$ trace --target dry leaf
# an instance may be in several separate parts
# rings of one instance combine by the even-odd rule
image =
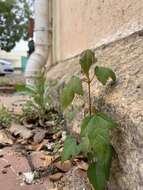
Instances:
[[[88,164],[86,162],[82,161],[77,161],[76,163],[78,168],[82,170],[87,171],[88,169]]]
[[[33,138],[35,144],[36,142],[37,144],[43,141],[44,137],[45,139],[46,131],[44,130],[38,130],[34,132],[36,133],[35,134]]]
[[[18,135],[24,139],[28,139],[33,136],[33,135],[32,131],[21,125],[13,123],[9,130],[10,130],[11,134],[14,134],[16,137]]]
[[[49,166],[53,161],[55,159],[54,156],[46,155],[45,156],[40,158],[42,160],[44,160],[44,166]]]
[[[52,175],[51,176],[50,174],[49,179],[53,181],[57,181],[61,179],[63,177],[63,173],[57,173]]]
[[[6,133],[6,131],[5,133],[2,129],[0,132],[0,144],[4,144],[2,145],[8,144],[12,145],[13,143],[13,142],[10,138]]]
[[[67,160],[69,161],[61,162],[61,161],[54,163],[54,166],[64,172],[66,172],[70,170],[72,166],[71,161]]]

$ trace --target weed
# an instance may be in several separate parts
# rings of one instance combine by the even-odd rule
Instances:
[[[58,122],[59,118],[58,114],[59,114],[57,110],[53,107],[52,108],[53,102],[52,97],[50,91],[50,86],[46,79],[45,72],[46,71],[41,71],[41,72],[39,75],[39,76],[35,82],[35,84],[30,86],[30,85],[23,88],[26,90],[27,96],[28,94],[30,98],[23,107],[23,114],[22,119],[23,119],[31,123],[35,123],[41,126],[45,126],[45,122],[51,120],[55,120],[53,121]]]
[[[79,154],[83,155],[88,159],[89,167],[87,173],[88,178],[94,189],[98,190],[102,190],[105,188],[106,184],[109,179],[113,148],[110,142],[110,130],[114,129],[118,125],[104,113],[95,111],[97,109],[92,109],[91,84],[95,77],[104,85],[106,84],[109,78],[116,82],[116,76],[114,72],[110,69],[105,67],[95,66],[94,74],[91,78],[90,71],[91,67],[97,60],[93,51],[91,50],[87,50],[82,53],[79,61],[81,68],[82,73],[84,77],[81,79],[77,76],[73,76],[64,88],[61,97],[61,104],[64,109],[68,107],[72,102],[75,96],[79,95],[80,96],[84,96],[83,86],[83,82],[87,84],[88,94],[88,109],[83,120],[81,124],[80,143],[78,143],[75,137],[71,136],[67,137],[64,143],[64,149],[62,155],[62,161],[69,160],[67,159],[72,159]]]
[[[8,109],[2,105],[0,108],[0,127],[5,127],[3,128],[10,127],[12,120],[12,115]]]

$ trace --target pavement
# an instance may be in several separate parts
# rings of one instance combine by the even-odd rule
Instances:
[[[23,172],[29,172],[30,170],[30,168],[28,164],[27,159],[23,156],[17,154],[11,149],[13,148],[3,148],[5,149],[0,149],[0,189],[7,190],[49,190],[54,188],[52,183],[49,181],[48,177],[43,178],[38,181],[37,180],[34,184],[28,185],[24,182],[22,175]]]
[[[38,181],[34,182],[34,184],[28,185],[25,183],[21,174],[24,172],[30,172],[30,168],[28,162],[26,158],[20,154],[18,154],[14,151],[12,147],[0,149],[0,190],[52,190],[54,186],[53,187],[53,182],[49,181],[48,177],[43,178]],[[10,110],[13,110],[16,114],[16,111],[19,115],[21,109],[20,108],[27,98],[26,96],[18,95],[6,95],[6,94],[0,96],[0,105],[4,105],[6,107]],[[35,153],[33,157],[33,160],[36,166],[40,166],[44,164],[40,158],[41,154]]]

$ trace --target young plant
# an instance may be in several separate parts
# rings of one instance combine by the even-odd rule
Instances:
[[[0,127],[4,127],[5,128],[10,127],[12,120],[12,115],[7,108],[2,105],[0,108]]]
[[[82,73],[84,77],[82,80],[77,76],[73,76],[64,88],[61,97],[61,103],[64,109],[68,107],[72,102],[75,96],[78,95],[82,96],[84,95],[82,83],[84,82],[87,84],[88,92],[88,112],[82,122],[81,126],[80,139],[80,143],[77,143],[77,140],[72,136],[67,137],[64,143],[64,149],[62,155],[62,161],[69,160],[67,159],[72,159],[79,154],[83,154],[88,160],[89,166],[87,173],[88,178],[94,189],[99,190],[104,190],[106,184],[109,179],[110,171],[112,156],[113,149],[110,140],[110,130],[114,129],[118,125],[104,113],[100,112],[93,113],[92,110],[91,86],[91,84],[95,76],[104,86],[110,77],[114,81],[116,81],[116,77],[114,72],[110,69],[105,67],[95,66],[94,73],[93,77],[90,76],[90,68],[97,60],[93,51],[91,50],[85,50],[81,55],[80,61],[79,61],[81,68]]]
[[[39,75],[39,76],[34,85],[30,85],[26,87],[26,91],[30,96],[31,99],[27,101],[28,102],[24,105],[23,110],[25,119],[27,118],[29,121],[30,119],[32,120],[37,117],[41,125],[44,125],[44,122],[48,120],[49,112],[51,104],[51,98],[49,94],[49,87],[46,80],[45,73],[43,70]]]

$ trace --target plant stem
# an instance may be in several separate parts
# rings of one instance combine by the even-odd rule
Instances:
[[[89,109],[89,113],[90,117],[92,113],[91,106],[92,106],[91,99],[91,82],[89,77],[88,80],[88,99]]]

